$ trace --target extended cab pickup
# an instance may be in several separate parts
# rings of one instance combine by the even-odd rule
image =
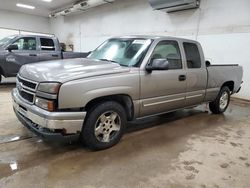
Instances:
[[[13,35],[0,40],[0,83],[2,76],[7,77],[12,77],[16,76],[19,70],[22,65],[32,63],[44,61],[60,59],[64,59],[86,57],[87,53],[65,52],[62,51],[58,40],[56,37],[38,36],[30,35]]]
[[[17,86],[12,93],[14,110],[19,120],[28,128],[45,139],[50,140],[65,140],[79,139],[92,149],[104,149],[112,146],[120,140],[125,130],[127,121],[196,106],[202,103],[209,103],[210,110],[216,114],[223,113],[228,107],[231,95],[239,91],[241,86],[243,70],[241,66],[235,65],[219,65],[213,66],[205,61],[201,45],[196,41],[178,38],[165,37],[131,36],[110,39],[105,42],[84,59],[59,60],[41,63],[26,65],[21,68],[17,78]]]

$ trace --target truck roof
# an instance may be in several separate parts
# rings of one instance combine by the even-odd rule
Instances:
[[[194,43],[198,43],[197,41],[189,39],[177,37],[165,36],[149,35],[130,35],[126,36],[122,36],[112,37],[113,38],[132,38],[130,39],[135,38],[142,38],[146,39],[159,40],[165,40],[163,39],[170,40],[185,41],[193,42]]]
[[[28,34],[15,34],[17,35],[13,35],[11,36],[20,37],[43,37],[56,38],[55,36],[51,35],[52,36],[46,35],[42,35]]]

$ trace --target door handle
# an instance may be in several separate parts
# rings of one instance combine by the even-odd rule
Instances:
[[[38,55],[36,54],[29,54],[29,56],[34,56],[34,57]]]
[[[58,57],[60,56],[56,54],[52,54],[52,57]]]
[[[179,81],[185,81],[186,79],[186,75],[179,75]]]

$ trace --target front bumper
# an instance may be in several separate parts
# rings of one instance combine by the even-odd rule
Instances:
[[[25,102],[19,95],[17,89],[13,89],[12,93],[13,105],[14,110],[19,120],[28,128],[33,132],[39,136],[47,140],[61,140],[76,137],[80,134],[82,127],[86,114],[86,112],[49,112],[29,103]],[[61,132],[66,132],[66,134],[59,133],[57,132],[61,130],[65,130]]]
[[[60,142],[73,142],[79,139],[79,132],[78,134],[66,135],[65,136],[60,133],[58,133],[50,132],[49,130],[41,128],[40,126],[40,128],[35,124],[33,122],[26,118],[21,114],[14,109],[14,111],[16,115],[20,122],[32,132],[36,134],[36,135],[40,137],[44,140],[46,141],[50,141],[55,142],[53,141]]]

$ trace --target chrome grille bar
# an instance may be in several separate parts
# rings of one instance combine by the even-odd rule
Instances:
[[[27,79],[22,77],[19,75],[18,74],[17,79],[16,85],[18,92],[19,96],[24,100],[29,103],[32,104],[34,104],[35,100],[36,91],[38,86],[38,83]]]

